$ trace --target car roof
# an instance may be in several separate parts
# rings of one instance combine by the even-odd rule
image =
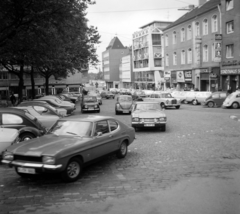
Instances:
[[[21,114],[25,113],[25,111],[21,109],[11,108],[0,108],[0,112],[1,112],[5,113],[3,112],[11,113],[17,113]]]
[[[133,97],[130,95],[119,95],[119,97]]]
[[[113,117],[108,116],[94,115],[84,115],[78,116],[74,115],[76,116],[71,116],[66,118],[66,117],[59,120],[64,121],[84,121],[95,122],[105,119],[112,119],[117,120]]]
[[[21,103],[24,104],[29,103],[32,104],[37,104],[41,103],[39,104],[49,105],[46,101],[40,100],[34,100],[30,101],[26,101]]]

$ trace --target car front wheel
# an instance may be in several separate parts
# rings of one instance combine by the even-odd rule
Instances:
[[[214,107],[214,103],[211,101],[210,102],[209,101],[207,105],[209,108],[213,108]]]
[[[26,141],[32,139],[36,137],[34,134],[27,132],[23,133],[20,135],[20,141]]]
[[[127,142],[125,141],[124,140],[121,144],[120,148],[119,149],[116,154],[119,159],[123,158],[127,155],[128,149]]]
[[[180,107],[181,106],[176,106],[176,109],[179,109]]]
[[[82,165],[83,165],[81,160],[78,158],[74,158],[70,159],[65,169],[61,174],[62,178],[65,182],[73,182],[77,180],[80,176],[82,171]]]
[[[198,101],[196,99],[192,101],[192,103],[193,105],[197,105],[198,103]]]
[[[232,108],[236,109],[239,108],[239,104],[236,102],[235,101],[232,105]]]
[[[166,125],[165,125],[161,127],[161,129],[164,133],[166,130]]]

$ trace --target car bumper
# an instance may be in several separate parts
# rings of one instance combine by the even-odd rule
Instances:
[[[2,160],[1,162],[4,164],[8,165],[10,167],[18,167],[30,169],[35,169],[35,172],[37,173],[30,173],[33,174],[38,174],[44,172],[57,172],[62,171],[63,165],[61,164],[57,165],[53,165],[40,163],[34,163],[26,162],[16,161]]]
[[[144,123],[132,122],[132,127],[141,128],[149,128],[160,127],[164,127],[166,124],[166,122],[156,123]]]
[[[165,106],[168,107],[174,107],[182,105],[180,103],[178,104],[166,104],[165,102]]]
[[[120,113],[131,113],[131,110],[129,109],[118,109],[116,110]]]
[[[100,109],[101,108],[88,109],[89,108],[84,108],[81,110],[86,111],[99,111]]]

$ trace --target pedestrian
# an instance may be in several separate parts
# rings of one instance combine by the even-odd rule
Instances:
[[[16,102],[16,98],[14,94],[12,93],[11,97],[10,98],[12,105],[14,106]]]

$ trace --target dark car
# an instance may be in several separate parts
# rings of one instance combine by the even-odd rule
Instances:
[[[221,107],[228,94],[227,92],[221,91],[217,91],[219,92],[215,92],[207,98],[206,98],[204,102],[202,102],[202,104],[203,106],[212,108],[215,107]]]
[[[36,118],[23,110],[12,108],[0,108],[0,127],[3,128],[13,128],[19,130],[19,135],[20,141],[23,141],[38,137],[39,136],[43,136],[41,135],[45,134],[46,130]]]
[[[51,128],[45,136],[25,142],[21,145],[14,145],[7,148],[3,155],[2,163],[15,167],[16,172],[21,176],[24,177],[31,175],[43,173],[59,173],[64,181],[71,182],[76,181],[81,175],[84,166],[110,153],[115,153],[118,158],[123,158],[127,155],[128,147],[135,139],[135,132],[133,128],[126,125],[120,121],[112,117],[104,116],[90,116],[82,117],[72,117],[61,119]]]
[[[71,96],[70,94],[63,94],[65,93],[59,95],[59,97],[64,101],[68,101],[74,103],[76,103],[78,101],[78,97]]]
[[[117,97],[117,101],[115,105],[115,114],[118,115],[120,113],[124,113],[131,114],[131,112],[133,101],[132,96],[126,95],[120,95]]]
[[[132,94],[133,100],[138,101],[143,101],[143,97],[144,99],[146,96],[146,95],[143,91],[136,91]]]
[[[51,115],[56,115],[62,117],[66,116],[67,114],[67,113],[66,109],[60,108],[56,108],[47,103],[48,102],[43,101],[39,101],[35,100],[37,101],[29,101],[20,103],[18,106],[30,106],[34,108],[37,111],[42,114],[44,113],[44,115],[50,114]]]
[[[92,96],[87,95],[83,96],[83,99],[81,103],[81,112],[83,113],[87,111],[89,112],[90,111],[98,112],[98,113],[100,112],[100,108],[97,98],[97,96]]]

